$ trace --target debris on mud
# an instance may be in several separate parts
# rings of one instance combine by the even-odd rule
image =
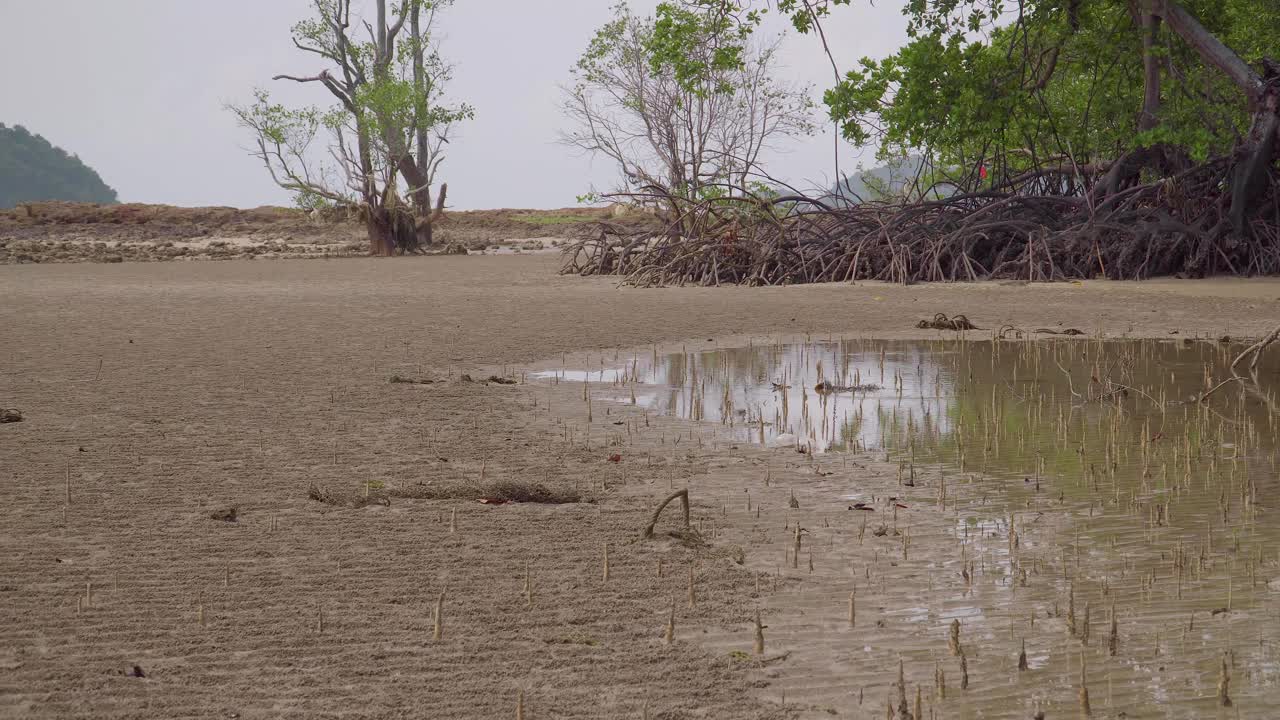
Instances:
[[[516,385],[518,381],[511,378],[500,377],[496,375],[491,375],[479,381],[485,384]],[[462,374],[459,378],[460,382],[470,383],[477,382],[470,374]]]
[[[701,532],[695,528],[692,527],[688,528],[682,528],[669,531],[665,534],[682,547],[690,549],[706,549],[712,546]]]
[[[446,500],[451,499],[472,500],[490,505],[498,505],[510,503],[568,504],[594,501],[575,489],[567,488],[552,488],[542,483],[511,480],[502,480],[483,484],[462,482],[431,484],[421,483],[401,488],[381,488],[373,491],[343,493],[312,485],[308,491],[308,499],[332,506],[364,507],[371,504],[389,505],[391,498],[434,500]]]
[[[234,506],[230,507],[222,508],[209,513],[209,517],[214,520],[218,520],[226,522],[238,522],[238,508]]]
[[[932,320],[920,320],[915,327],[922,329],[950,330],[952,331],[975,330],[981,329],[971,323],[965,315],[960,314],[950,317],[943,313],[937,313]]]
[[[14,408],[0,408],[0,423],[12,423],[21,422],[24,420],[24,416],[21,410]]]
[[[413,378],[396,375],[392,375],[388,381],[392,384],[407,384],[426,385],[438,382],[437,380],[428,378]]]
[[[828,394],[850,392],[870,392],[880,390],[881,386],[870,383],[866,384],[840,385],[830,382],[823,381],[816,384],[814,388],[815,391],[822,394]]]
[[[578,491],[566,489],[554,490],[543,484],[508,480],[494,482],[485,487],[485,496],[498,498],[515,503],[565,504],[581,502],[583,497]]]

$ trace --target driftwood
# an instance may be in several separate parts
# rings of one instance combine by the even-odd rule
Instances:
[[[683,525],[687,530],[690,526],[690,503],[687,489],[682,489],[672,493],[663,500],[655,510],[648,524],[644,529],[642,533],[642,539],[649,539],[653,537],[654,529],[662,512],[669,503],[676,498],[680,498],[682,502],[683,512]]]

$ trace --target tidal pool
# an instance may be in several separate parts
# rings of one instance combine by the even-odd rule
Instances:
[[[885,523],[883,503],[879,514],[860,513],[863,527],[854,531],[847,515],[791,512],[826,544],[818,572],[797,569],[805,591],[768,598],[780,633],[797,617],[830,612],[854,586],[885,627],[858,631],[867,660],[847,660],[849,641],[836,625],[794,632],[839,670],[829,683],[832,707],[843,704],[853,690],[839,677],[881,683],[885,669],[864,669],[903,658],[919,677],[923,666],[958,671],[937,637],[954,618],[974,637],[971,663],[987,674],[959,698],[936,699],[937,717],[1029,717],[1079,715],[1074,693],[1083,679],[1092,687],[1094,716],[1159,718],[1270,717],[1280,703],[1280,358],[1273,351],[1254,375],[1234,373],[1229,366],[1243,346],[1228,341],[1103,339],[879,341],[858,339],[640,354],[595,368],[542,373],[557,382],[590,382],[592,397],[715,425],[719,437],[777,447],[778,463],[819,476],[813,483],[838,498],[849,497],[870,470],[847,469],[838,458],[867,457],[887,462],[897,484],[890,484],[915,514],[900,535],[896,509],[888,535],[863,547],[866,517]],[[739,527],[739,537],[768,532],[746,513],[725,522]],[[1026,671],[1015,666],[1020,649],[1026,655]]]

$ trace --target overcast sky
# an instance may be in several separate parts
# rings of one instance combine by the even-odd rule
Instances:
[[[291,25],[308,14],[310,0],[0,0],[0,123],[23,125],[86,161],[128,202],[249,207],[290,202],[288,194],[274,186],[259,163],[243,150],[249,139],[222,106],[250,99],[255,86],[297,103],[331,105],[331,98],[318,85],[300,86],[269,80],[276,73],[312,74],[322,68],[315,57],[295,50],[288,39]],[[614,0],[458,0],[441,21],[443,52],[457,67],[450,94],[475,106],[477,118],[458,129],[440,178],[450,183],[450,207],[461,208],[570,206],[593,185],[602,191],[615,185],[617,171],[605,161],[581,156],[558,144],[560,87],[595,29],[608,20]],[[827,24],[827,35],[842,72],[863,56],[882,57],[901,45],[905,37],[901,0],[862,1],[838,10]],[[771,158],[770,171],[791,182],[825,182],[832,177],[833,132],[825,122],[825,132]],[[793,36],[783,44],[781,71],[801,84],[814,84],[816,101],[833,80],[832,70],[815,37]],[[860,159],[857,150],[843,145],[842,165],[849,168]],[[632,0],[637,13],[649,14],[658,0]],[[373,6],[372,0],[355,0],[354,6]],[[870,166],[872,152],[860,156]]]

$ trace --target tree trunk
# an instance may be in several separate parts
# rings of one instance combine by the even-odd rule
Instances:
[[[1280,133],[1280,99],[1272,88],[1256,113],[1250,134],[1248,155],[1234,167],[1232,182],[1232,202],[1229,215],[1232,227],[1238,233],[1242,233],[1247,225],[1255,202],[1263,196],[1270,180],[1269,169],[1276,154],[1277,138]]]
[[[1183,7],[1173,0],[1161,0],[1158,9],[1166,24],[1200,55],[1205,62],[1218,68],[1247,96],[1253,117],[1250,131],[1241,149],[1243,158],[1234,168],[1232,180],[1232,200],[1229,216],[1231,228],[1237,235],[1244,232],[1256,201],[1263,195],[1270,180],[1268,170],[1274,159],[1280,133],[1280,82],[1280,64],[1268,59],[1263,61],[1266,78],[1258,74],[1238,55],[1211,33]]]
[[[1216,67],[1246,94],[1252,107],[1259,101],[1263,85],[1261,79],[1242,58],[1211,33],[1183,7],[1173,0],[1158,0],[1153,10],[1160,14],[1173,32],[1196,51],[1204,61]]]
[[[1159,59],[1155,53],[1161,21],[1160,17],[1150,12],[1150,1],[1144,6],[1142,15],[1143,33],[1144,95],[1143,106],[1138,124],[1139,132],[1153,129],[1159,125],[1161,80]]]
[[[370,244],[370,255],[377,257],[385,257],[394,255],[393,228],[384,209],[378,208],[369,210],[366,220],[367,233]]]
[[[416,213],[414,217],[417,249],[428,249],[433,243],[433,231],[435,222],[443,218],[444,208],[447,192],[447,183],[441,185],[434,211],[428,208],[420,208],[415,204]]]
[[[425,55],[424,39],[422,35],[420,15],[421,4],[414,3],[411,13],[411,40],[414,44],[413,51],[413,77],[415,93],[418,97],[423,98],[427,97],[428,91],[426,86]],[[421,123],[415,128],[416,152],[416,158],[419,171],[425,176],[429,168],[430,142],[428,129]],[[425,197],[426,203],[424,207],[430,207],[430,194],[427,188]]]

